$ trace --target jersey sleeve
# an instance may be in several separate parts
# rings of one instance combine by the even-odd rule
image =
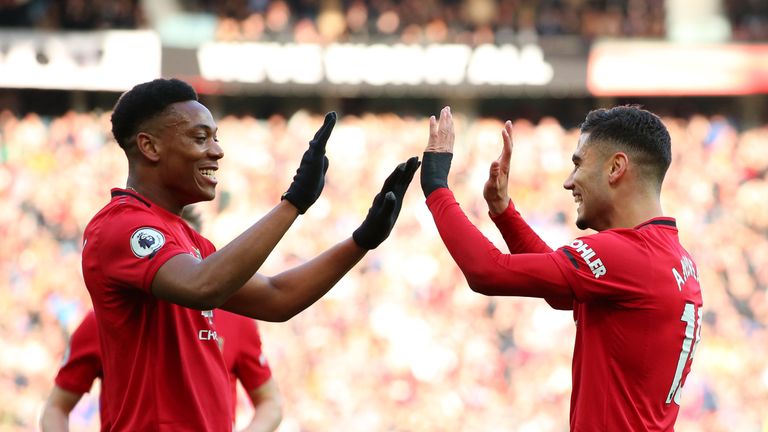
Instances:
[[[241,318],[238,324],[240,327],[239,338],[237,342],[238,346],[238,353],[235,362],[235,375],[247,391],[253,390],[264,384],[271,376],[271,370],[262,349],[261,341],[256,320]]]
[[[162,219],[151,211],[142,209],[137,205],[125,205],[102,230],[95,253],[99,254],[101,272],[111,285],[139,289],[146,292],[150,292],[153,279],[160,267],[172,257],[189,251],[181,245],[175,234]]]
[[[202,258],[205,258],[212,254],[217,250],[211,241],[201,235],[197,231],[192,230],[195,240],[196,244],[198,244],[201,252]]]
[[[554,252],[548,253],[536,253],[502,254],[468,219],[459,206],[450,190],[446,188],[440,188],[430,194],[427,200],[427,204],[433,216],[439,233],[447,249],[461,270],[473,290],[488,295],[502,295],[536,297],[567,302],[572,297],[568,289],[568,285],[553,257]]]
[[[97,326],[94,313],[90,312],[74,332],[71,337],[61,366],[55,378],[56,385],[63,389],[74,393],[83,394],[90,390],[95,379],[103,375],[100,353]]]
[[[617,302],[625,302],[630,303],[635,300],[642,300],[650,289],[652,284],[648,282],[651,277],[651,254],[642,240],[629,230],[611,230],[575,239],[569,245],[559,248],[553,255],[574,293],[575,298],[579,301],[586,302],[602,299]]]
[[[491,220],[495,223],[512,254],[523,253],[543,253],[552,252],[552,250],[535,232],[525,221],[515,207],[511,199],[508,208],[502,213],[495,216],[489,214]]]

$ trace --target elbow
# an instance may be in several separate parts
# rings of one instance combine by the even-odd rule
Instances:
[[[469,282],[469,286],[471,290],[477,293],[485,295],[492,295],[492,293],[490,287],[486,285],[481,283],[477,283]]]
[[[285,322],[297,315],[299,311],[295,311],[289,308],[274,304],[276,305],[267,306],[261,305],[258,307],[251,307],[239,308],[235,306],[236,313],[261,321],[279,323]],[[230,303],[224,309],[233,311]]]
[[[295,311],[288,309],[284,310],[276,310],[272,311],[264,318],[262,318],[263,321],[280,323],[285,322],[297,315],[299,311]]]
[[[476,269],[471,270],[464,270],[464,274],[468,284],[471,290],[477,293],[485,295],[490,295],[492,289],[488,282],[484,272]]]
[[[218,308],[225,304],[229,297],[226,293],[222,293],[219,287],[212,285],[204,285],[193,291],[198,294],[192,297],[186,306],[198,310],[210,310]]]

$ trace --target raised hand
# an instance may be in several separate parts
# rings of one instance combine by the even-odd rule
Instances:
[[[508,185],[511,155],[513,146],[512,137],[512,122],[507,120],[501,133],[503,142],[502,151],[498,159],[491,163],[489,171],[489,177],[484,186],[483,195],[488,205],[489,211],[492,215],[497,215],[502,213],[507,209],[510,199],[508,192]]]
[[[429,136],[428,143],[423,156],[423,166],[421,172],[420,183],[426,198],[435,190],[439,188],[448,187],[447,179],[450,168],[455,137],[453,122],[450,107],[447,106],[441,110],[439,121],[432,115],[429,120]]]
[[[439,120],[436,120],[435,116],[431,116],[429,120],[430,133],[428,143],[425,152],[445,152],[452,153],[453,151],[455,136],[452,114],[449,105],[441,109]]]
[[[375,197],[366,217],[362,224],[353,233],[353,240],[363,249],[374,249],[388,237],[397,219],[402,206],[404,195],[416,171],[420,165],[418,157],[414,156],[404,163],[400,163],[385,181],[381,190]]]
[[[305,152],[291,184],[288,189],[280,198],[287,200],[297,208],[300,214],[304,214],[307,210],[319,197],[324,187],[325,174],[329,165],[328,159],[325,155],[327,141],[335,125],[337,116],[335,112],[328,112],[325,117],[323,125],[319,128],[314,137],[309,143],[309,147]]]

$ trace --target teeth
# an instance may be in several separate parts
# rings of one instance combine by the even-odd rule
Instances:
[[[200,170],[200,171],[202,175],[210,178],[215,180],[216,178],[215,171],[210,169],[202,169],[204,170]]]

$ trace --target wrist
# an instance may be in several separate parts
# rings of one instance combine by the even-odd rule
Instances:
[[[510,198],[502,199],[504,198],[498,198],[500,199],[486,200],[488,207],[489,212],[492,217],[498,216],[502,214],[506,211],[510,204],[511,200]]]
[[[281,196],[281,200],[276,207],[278,209],[281,211],[286,211],[295,213],[296,217],[302,214],[301,210],[289,199],[288,200],[285,196],[287,192]]]
[[[444,152],[424,152],[421,168],[420,183],[426,198],[436,189],[448,187],[447,179],[450,169],[452,157],[452,153]]]

